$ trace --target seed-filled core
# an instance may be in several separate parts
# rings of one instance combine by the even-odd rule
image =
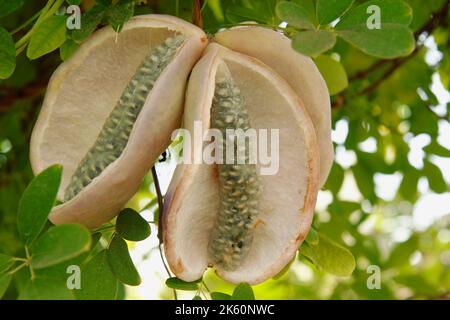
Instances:
[[[101,174],[106,167],[117,159],[121,155],[127,144],[134,124],[142,109],[149,94],[158,78],[167,65],[172,61],[178,49],[184,42],[184,36],[177,34],[168,38],[161,44],[150,51],[136,71],[129,82],[116,105],[106,120],[95,142],[80,163],[71,178],[70,182],[65,191],[64,201],[69,201],[74,197],[95,178]]]
[[[223,139],[222,149],[225,149],[227,139],[232,139],[235,157],[233,163],[218,164],[220,191],[220,207],[216,222],[211,235],[208,251],[213,263],[225,270],[234,270],[241,264],[248,253],[252,244],[255,219],[259,212],[258,208],[260,189],[260,185],[255,164],[249,164],[249,149],[247,143],[244,150],[245,158],[244,164],[238,164],[237,158],[238,152],[238,146],[237,142],[227,129],[241,129],[245,131],[251,128],[250,120],[243,97],[238,87],[235,83],[225,63],[221,63],[217,71],[214,96],[211,111],[211,128],[215,128],[221,131]]]

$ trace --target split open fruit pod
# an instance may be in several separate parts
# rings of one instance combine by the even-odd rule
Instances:
[[[227,129],[261,129],[278,132],[276,170],[267,174],[262,174],[264,166],[259,160],[254,164],[238,164],[234,158],[221,164],[182,164],[177,167],[164,202],[164,238],[166,255],[172,271],[180,278],[186,281],[193,281],[201,277],[208,266],[213,266],[221,277],[233,283],[246,282],[252,284],[259,283],[277,274],[295,255],[297,250],[310,228],[319,185],[319,151],[313,123],[299,96],[284,78],[266,64],[252,57],[214,43],[209,45],[202,58],[193,69],[188,86],[185,109],[184,123],[192,139],[204,137],[195,133],[196,123],[201,124],[203,132],[211,128],[218,129],[225,137]],[[195,144],[203,141],[193,141],[193,150],[188,150],[191,158],[195,157]],[[276,140],[269,139],[267,149],[271,150]],[[235,156],[239,148],[234,144]]]
[[[136,192],[144,176],[170,143],[173,132],[180,127],[184,109],[184,126],[190,134],[192,145],[183,150],[195,159],[196,149],[214,151],[214,158],[220,160],[218,153],[222,149],[222,161],[178,165],[164,200],[163,225],[166,257],[172,270],[181,280],[194,281],[201,277],[207,267],[214,267],[220,276],[233,283],[245,282],[256,284],[276,275],[295,255],[297,249],[309,231],[319,187],[326,181],[333,159],[329,94],[325,83],[313,61],[291,49],[291,41],[278,32],[255,26],[241,26],[219,32],[209,42],[202,30],[177,18],[159,15],[133,17],[118,35],[109,27],[96,31],[68,61],[62,64],[51,78],[40,114],[32,135],[30,152],[33,171],[37,174],[54,163],[63,165],[63,175],[58,197],[61,203],[50,212],[50,220],[55,224],[80,223],[90,228],[97,227],[113,218]],[[235,141],[227,146],[228,130],[257,131],[257,156],[255,162],[249,161],[253,150],[244,142],[244,149]],[[211,128],[225,141],[208,150],[202,135]],[[227,148],[233,150],[231,157],[224,162],[223,152]],[[270,162],[262,161],[260,149],[265,149]],[[200,137],[195,132],[196,124],[200,124]]]
[[[42,108],[32,135],[30,155],[32,167],[35,175],[55,163],[63,165],[63,175],[58,197],[63,202],[53,209],[49,218],[54,224],[69,223],[80,223],[92,229],[112,219],[136,192],[145,174],[169,144],[172,131],[179,127],[182,115],[186,81],[192,68],[208,42],[202,30],[178,18],[160,15],[146,15],[132,18],[118,35],[111,27],[106,27],[94,33],[67,62],[62,63],[50,80]]]

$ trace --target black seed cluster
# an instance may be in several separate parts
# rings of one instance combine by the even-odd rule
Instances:
[[[178,49],[184,41],[183,35],[174,35],[152,50],[145,58],[135,73],[122,94],[118,102],[106,120],[98,137],[93,145],[79,164],[76,170],[72,176],[70,182],[65,191],[65,201],[68,201],[74,197],[106,168],[110,164],[116,160],[122,153],[127,143],[134,124],[146,100],[156,81],[164,69],[174,57]]]
[[[236,139],[234,139],[234,164],[218,164],[221,202],[218,215],[209,244],[209,255],[214,264],[226,270],[234,270],[240,265],[249,252],[253,238],[253,226],[258,213],[258,201],[260,189],[256,165],[249,163],[249,150],[248,145],[244,146],[245,164],[237,164],[238,147]],[[216,79],[215,91],[211,111],[211,127],[220,130],[224,139],[221,151],[225,158],[224,148],[226,144],[226,139],[234,138],[227,135],[226,129],[237,129],[248,130],[250,126],[250,121],[243,98],[231,75],[227,74],[224,78]]]

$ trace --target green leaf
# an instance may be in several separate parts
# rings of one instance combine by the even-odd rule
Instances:
[[[172,277],[167,279],[165,283],[167,287],[178,290],[190,291],[194,291],[198,290],[198,281],[192,282],[187,282],[182,280],[175,277]]]
[[[211,295],[212,300],[231,300],[231,296],[227,294],[219,292],[212,292]]]
[[[366,54],[381,58],[392,58],[409,55],[415,49],[415,40],[412,32],[408,27],[412,18],[412,10],[405,2],[398,0],[391,0],[389,1],[381,0],[367,2],[349,11],[334,28],[342,38],[353,45]],[[368,20],[371,15],[367,13],[367,8],[372,5],[377,5],[381,11],[380,25],[381,29],[369,29],[367,24]]]
[[[316,9],[318,20],[321,25],[329,24],[335,20],[343,15],[353,4],[355,0],[317,0]]]
[[[55,265],[41,269],[36,269],[34,270],[36,277],[52,278],[53,279],[67,281],[69,276],[73,274],[73,270],[68,274],[68,268],[73,265],[81,267],[89,258],[93,256],[97,253],[104,248],[100,245],[97,245],[99,240],[99,233],[95,233],[97,234],[92,234],[92,240],[91,249],[76,257]]]
[[[329,91],[331,96],[343,91],[348,86],[348,78],[345,69],[340,62],[328,56],[321,55],[314,60],[318,68],[325,80]]]
[[[434,141],[430,143],[430,144],[423,148],[424,152],[425,152],[428,154],[433,154],[437,156],[444,157],[450,157],[450,150],[445,147],[440,145],[440,144],[435,141]]]
[[[275,0],[253,0],[245,2],[245,6],[235,5],[228,6],[226,13],[226,17],[230,22],[235,23],[245,22],[252,21],[263,23],[272,23],[275,19]]]
[[[120,0],[114,5],[109,7],[106,14],[108,22],[111,26],[116,32],[120,32],[124,24],[133,16],[134,12],[134,0]]]
[[[31,248],[32,256],[32,267],[36,269],[43,268],[57,264],[75,257],[89,250],[91,245],[91,236],[89,231],[81,225],[77,224],[68,224],[52,227],[37,240]]]
[[[66,38],[66,16],[56,16],[56,15],[45,19],[44,21],[37,26],[35,31],[34,31],[27,49],[27,55],[31,60],[36,59],[58,48],[65,42]]]
[[[389,257],[386,263],[386,268],[398,267],[409,263],[409,259],[412,254],[417,250],[419,244],[419,240],[417,236],[414,235],[406,241],[398,244],[391,250]]]
[[[22,289],[19,296],[19,300],[74,300],[74,293],[67,288],[65,281],[55,279],[47,278],[36,278],[33,280],[29,279],[23,290]]]
[[[106,7],[102,5],[98,4],[90,10],[86,12],[81,15],[81,28],[73,30],[72,34],[72,38],[75,42],[80,43],[89,37],[94,30],[95,30],[102,20],[105,13]]]
[[[16,65],[16,54],[15,45],[11,35],[4,28],[0,27],[0,79],[5,79],[10,77],[13,73],[15,69]]]
[[[129,254],[128,247],[126,241],[119,236],[115,235],[112,240],[107,251],[108,261],[112,271],[115,275],[122,283],[127,284],[132,286],[136,286],[141,283],[141,279],[137,271]]]
[[[382,29],[369,30],[366,25],[357,25],[345,30],[338,30],[338,35],[351,44],[366,54],[376,57],[386,59],[390,59],[402,56],[406,56],[413,52],[415,45],[415,40],[412,31],[406,26],[398,24],[384,24]]]
[[[344,177],[345,173],[342,167],[336,163],[334,163],[332,167],[329,175],[325,185],[324,184],[324,189],[329,190],[334,194],[337,194],[340,190],[344,180]]]
[[[367,168],[371,168],[371,171],[376,172],[387,174],[393,174],[398,170],[392,165],[388,165],[385,160],[384,156],[384,152],[381,150],[376,151],[378,152],[372,153],[364,152],[356,149],[356,153],[358,161]],[[363,133],[361,133],[360,136],[363,136]]]
[[[309,243],[304,242],[299,249],[299,253],[304,256],[318,267],[326,272],[339,276],[350,276],[355,268],[355,259],[350,251],[323,235],[319,233],[319,241],[317,245],[313,245]]]
[[[417,192],[418,182],[421,176],[420,172],[416,169],[412,167],[408,167],[403,173],[403,178],[401,183],[399,189],[400,194],[406,199],[411,201],[415,200],[417,196]]]
[[[315,29],[314,23],[310,20],[310,16],[308,12],[296,3],[284,1],[282,1],[277,4],[276,9],[276,13],[279,19],[288,23],[289,26],[299,29]]]
[[[83,0],[66,0],[69,5],[80,5],[82,1]]]
[[[4,272],[6,272],[14,263],[14,257],[0,253],[0,275]]]
[[[340,216],[348,215],[356,211],[361,209],[361,204],[357,202],[343,201],[337,200],[336,198],[328,207],[328,209],[331,214],[342,215]]]
[[[411,7],[402,0],[376,0],[366,2],[350,10],[340,21],[336,26],[337,31],[351,28],[356,26],[363,25],[367,28],[367,22],[371,14],[367,13],[368,6],[379,6],[381,15],[380,19],[382,30],[385,24],[397,24],[407,26],[411,23],[413,14]]]
[[[81,266],[92,253],[92,251],[88,251],[76,257],[54,265],[40,269],[34,269],[34,272],[37,278],[38,277],[51,278],[57,280],[62,280],[66,281],[71,274],[73,274],[73,270],[70,274],[67,272],[69,267],[74,265],[77,266]]]
[[[373,198],[375,190],[375,186],[372,173],[367,167],[362,165],[358,163],[358,164],[352,167],[353,174],[357,185],[361,193],[366,199],[370,199]]]
[[[0,299],[2,298],[9,286],[12,278],[12,275],[8,274],[1,275],[0,273]]]
[[[62,167],[59,165],[55,165],[46,169],[33,179],[23,193],[19,203],[18,214],[18,230],[21,237],[25,244],[29,244],[33,242],[42,230],[47,220],[47,218],[54,204],[60,184],[62,172]]]
[[[195,295],[197,296],[194,296],[192,300],[202,300],[202,299],[199,295]]]
[[[291,1],[302,7],[303,10],[307,12],[310,20],[316,25],[318,24],[316,13],[316,8],[315,1],[317,0],[295,0]]]
[[[118,282],[111,270],[108,262],[106,250],[102,250],[81,268],[81,289],[74,292],[78,300],[112,300],[116,298]]]
[[[297,51],[308,56],[314,57],[319,55],[324,52],[330,49],[334,46],[336,42],[336,38],[335,34],[330,31],[324,30],[311,30],[309,31],[305,31],[297,32],[292,42],[292,47]]]
[[[125,239],[132,241],[140,241],[146,239],[150,234],[151,230],[149,225],[145,219],[138,213],[132,209],[128,208],[122,210],[118,217],[116,221],[116,229],[117,233],[121,235]]]
[[[231,300],[255,300],[255,297],[252,289],[250,285],[246,283],[241,283],[237,286],[236,286],[234,290],[232,295]]]
[[[0,18],[8,15],[17,10],[21,8],[24,3],[24,0],[0,0]]]
[[[69,39],[64,42],[64,43],[60,48],[60,56],[63,61],[65,61],[72,56],[74,52],[78,49],[79,45],[79,44],[74,41],[70,39]]]
[[[424,160],[424,166],[423,171],[428,180],[430,189],[437,193],[443,193],[448,191],[448,187],[446,182],[440,169],[435,165],[429,161],[428,160]]]
[[[307,242],[312,245],[317,245],[319,242],[319,235],[317,231],[313,228],[311,228],[305,240]]]

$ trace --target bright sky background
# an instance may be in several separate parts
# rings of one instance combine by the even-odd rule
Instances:
[[[422,178],[419,182],[419,189],[423,194],[412,210],[412,214],[397,214],[394,220],[386,219],[384,229],[391,230],[392,240],[399,242],[407,240],[412,230],[424,230],[438,219],[450,213],[450,193],[436,194],[429,191],[427,179]],[[132,257],[143,280],[140,287],[127,287],[130,299],[160,299],[160,293],[165,286],[164,282],[167,277],[157,250],[149,252],[150,248],[156,248],[158,243],[157,231],[152,224],[152,235],[144,241],[138,243],[131,251]],[[355,163],[356,157],[352,151],[347,151],[342,145],[348,133],[348,126],[346,120],[340,120],[336,125],[336,129],[332,135],[333,140],[338,146],[335,151],[336,161],[346,169]],[[402,178],[400,172],[392,175],[375,174],[376,194],[387,202],[394,199]],[[408,137],[408,143],[411,148],[408,158],[411,164],[417,168],[422,168],[424,153],[422,148],[430,142],[430,137],[424,134],[414,137]],[[438,97],[439,105],[432,109],[439,114],[445,114],[447,105],[450,101],[450,93],[443,87],[438,74],[434,74],[431,90]],[[347,173],[339,196],[344,200],[360,201],[362,197],[351,174]],[[157,164],[157,170],[162,188],[165,192],[176,164],[174,158],[168,163]],[[426,60],[431,65],[435,65],[443,56],[437,49],[433,39],[429,39],[426,43],[428,49]],[[442,120],[439,124],[439,143],[450,150],[450,124]],[[433,157],[431,161],[441,168],[447,183],[450,183],[450,158]],[[300,264],[295,264],[293,270],[301,280],[312,279],[313,274],[310,268]],[[332,199],[331,193],[320,191],[317,206],[317,212],[324,211]],[[362,144],[363,151],[374,152],[376,145],[374,139],[370,138]],[[364,224],[362,232],[370,234],[374,226],[374,219],[368,219]],[[184,293],[179,290],[179,298],[191,299],[193,293]],[[148,220],[153,219],[151,212],[143,212],[144,217]],[[352,243],[351,239],[343,239],[348,245]],[[319,214],[318,218],[322,220],[327,218]],[[406,213],[409,208],[405,208]]]

